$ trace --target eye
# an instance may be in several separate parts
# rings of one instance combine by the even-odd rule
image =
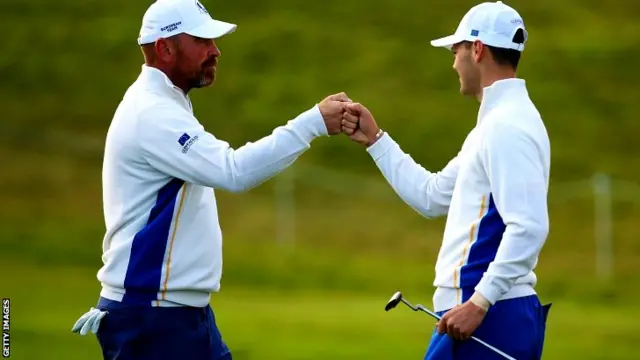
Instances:
[[[196,42],[202,44],[207,44],[212,42],[214,40],[210,39],[203,38],[197,37],[195,37]]]

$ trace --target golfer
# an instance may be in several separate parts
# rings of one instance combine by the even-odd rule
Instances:
[[[466,341],[472,334],[517,359],[541,359],[548,306],[542,306],[534,289],[537,279],[533,271],[549,230],[547,195],[550,166],[550,146],[548,136],[540,114],[531,100],[524,80],[516,77],[516,70],[528,35],[523,20],[516,10],[498,1],[482,3],[472,8],[463,18],[454,34],[431,42],[432,46],[450,49],[455,56],[453,67],[459,75],[462,94],[476,98],[480,103],[478,118],[457,155],[440,172],[430,172],[419,165],[403,151],[388,133],[380,130],[370,112],[359,103],[348,104],[342,129],[355,141],[367,146],[367,150],[387,180],[404,201],[427,218],[448,215],[443,241],[436,264],[434,308],[443,317],[434,331],[425,359],[498,359],[502,358],[475,341]]]
[[[222,238],[213,188],[236,192],[245,191],[269,179],[290,165],[307,149],[314,138],[341,133],[342,114],[348,98],[344,93],[330,96],[260,140],[235,149],[206,131],[195,117],[188,94],[191,89],[210,86],[214,81],[220,52],[214,40],[235,30],[236,25],[212,19],[203,5],[195,0],[158,0],[149,7],[144,16],[138,41],[145,60],[138,78],[128,89],[116,111],[107,134],[103,167],[103,195],[106,232],[103,242],[103,266],[96,275],[103,286],[97,306],[81,317],[73,327],[73,332],[96,333],[105,359],[136,360],[182,359],[199,360],[232,359],[216,325],[214,314],[209,305],[211,293],[219,291],[222,271]]]

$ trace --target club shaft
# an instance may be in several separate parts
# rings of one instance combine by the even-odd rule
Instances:
[[[474,336],[471,336],[471,339],[481,344],[491,350],[502,356],[506,359],[512,360],[516,360],[516,359],[487,343],[479,339]],[[402,298],[402,302],[404,303],[415,311],[421,310],[437,320],[442,318],[435,313],[423,307],[422,305],[418,304],[415,306],[411,305],[410,303],[403,299]]]
[[[415,310],[419,310],[403,298],[400,300],[406,305],[415,311]]]
[[[516,359],[512,357],[498,349],[483,341],[473,336],[471,336],[471,339],[481,344],[500,355],[507,359],[512,360],[516,360]]]

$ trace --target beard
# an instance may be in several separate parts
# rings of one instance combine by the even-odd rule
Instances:
[[[204,62],[203,62],[199,69],[190,73],[187,77],[187,83],[190,88],[201,88],[206,87],[214,83],[216,75],[217,58],[211,58]]]
[[[215,80],[215,70],[212,68],[206,68],[199,71],[188,78],[188,83],[191,88],[201,88],[206,87],[212,84]]]
[[[215,73],[212,69],[208,69],[200,72],[193,76],[189,77],[188,84],[190,88],[201,88],[206,87],[212,84],[215,80]]]

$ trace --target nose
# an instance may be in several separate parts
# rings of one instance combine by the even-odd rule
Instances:
[[[212,41],[211,44],[211,48],[210,53],[211,51],[211,56],[217,57],[221,56],[221,52],[219,48],[218,48],[216,43],[214,42],[216,41]]]

